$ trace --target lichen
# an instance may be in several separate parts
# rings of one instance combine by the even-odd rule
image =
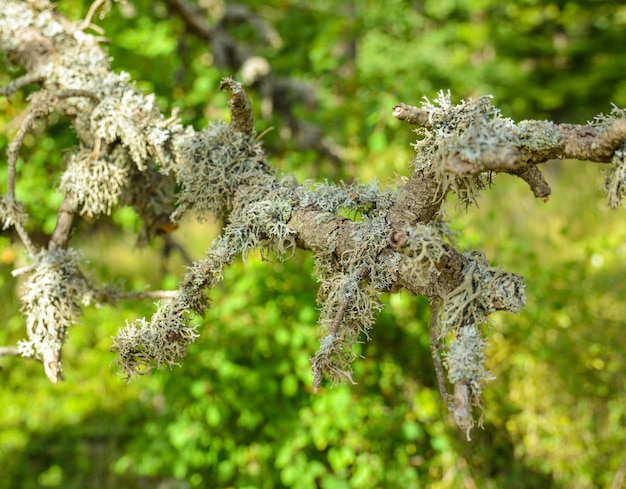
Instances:
[[[604,188],[607,194],[607,205],[612,208],[617,208],[622,204],[626,195],[626,142],[616,150],[612,158],[610,166],[605,171],[605,177]]]
[[[436,265],[446,253],[444,243],[438,231],[432,226],[428,226],[419,224],[410,227],[405,230],[406,241],[403,245],[402,251],[409,259],[402,260],[401,269],[404,276],[409,278],[415,285],[422,285],[427,282]]]
[[[419,138],[414,145],[417,154],[412,163],[415,169],[434,168],[440,185],[444,191],[451,191],[457,195],[457,204],[462,210],[477,203],[479,194],[489,183],[488,177],[483,174],[473,175],[454,174],[447,172],[448,167],[453,159],[469,162],[481,168],[484,155],[513,146],[517,141],[513,121],[502,117],[499,110],[491,104],[490,97],[481,97],[473,100],[463,101],[456,105],[452,103],[450,93],[441,91],[433,102],[426,99],[421,106],[428,114],[430,127],[417,129]]]
[[[10,198],[8,195],[3,195],[0,199],[0,229],[5,230],[18,223],[23,224],[27,219],[28,215],[25,206],[20,202]]]
[[[46,374],[52,382],[56,383],[62,371],[61,352],[68,328],[77,322],[82,312],[78,302],[89,292],[89,284],[78,268],[82,259],[78,252],[70,250],[42,251],[34,257],[31,273],[23,286],[22,303],[21,311],[25,318],[28,340],[18,341],[18,350],[22,356],[35,358],[42,361]]]
[[[484,352],[485,342],[481,330],[481,325],[487,322],[487,315],[495,310],[503,309],[513,312],[519,312],[525,301],[525,292],[521,277],[490,266],[482,252],[472,252],[465,255],[467,263],[462,284],[445,296],[439,314],[437,334],[440,342],[451,337],[444,355],[444,364],[448,371],[448,379],[455,387],[455,400],[449,407],[459,425],[468,435],[475,423],[471,414],[472,406],[482,407],[482,385],[493,378],[484,367],[485,356]],[[459,396],[463,389],[467,389],[467,397]]]
[[[102,214],[109,215],[118,202],[122,194],[128,186],[128,169],[125,164],[126,160],[123,149],[118,146],[108,155],[100,155],[95,160],[92,151],[81,149],[68,154],[67,159],[67,167],[61,179],[60,186],[60,191],[72,193],[80,207],[80,214],[90,219]]]
[[[248,136],[233,130],[225,123],[220,121],[209,125],[205,130],[179,138],[176,143],[177,163],[172,169],[180,189],[178,196],[179,207],[173,218],[178,220],[186,210],[192,210],[198,219],[203,219],[208,211],[218,218],[223,216],[226,210],[232,208],[235,190],[239,185],[259,183],[259,178],[268,184],[270,171],[265,163],[265,157],[260,145]]]
[[[154,367],[160,368],[178,366],[178,360],[185,356],[188,347],[198,336],[195,326],[190,324],[190,320],[186,306],[177,300],[171,304],[165,305],[161,304],[151,320],[147,322],[144,318],[128,323],[113,339],[114,344],[111,349],[118,353],[117,364],[121,371],[125,373],[125,379],[130,380],[139,375],[147,374]]]

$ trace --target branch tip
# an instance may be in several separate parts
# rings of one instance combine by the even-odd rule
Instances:
[[[241,84],[230,77],[225,77],[220,84],[220,90],[230,90],[232,97],[229,103],[231,118],[230,127],[235,131],[248,135],[252,135],[254,128],[254,119],[251,102]]]

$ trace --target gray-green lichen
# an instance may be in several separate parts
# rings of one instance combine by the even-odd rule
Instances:
[[[607,203],[610,208],[617,208],[622,204],[626,195],[626,142],[616,150],[612,158],[610,167],[605,170],[605,179],[604,188],[607,193]]]
[[[607,205],[611,208],[615,209],[622,205],[626,196],[626,143],[624,143],[614,153],[609,166],[604,171],[605,178],[603,187],[607,195]],[[588,123],[597,126],[605,126],[619,119],[626,119],[626,109],[613,105],[610,115],[600,114]]]
[[[27,220],[28,216],[26,209],[22,203],[13,199],[9,198],[9,196],[5,194],[0,199],[0,229],[5,230],[17,224],[22,224]]]
[[[452,104],[450,93],[439,92],[438,97],[432,102],[426,99],[421,106],[428,113],[430,128],[418,128],[419,139],[414,145],[417,154],[413,161],[413,166],[417,169],[433,168],[444,191],[450,190],[457,195],[458,203],[463,209],[476,203],[480,192],[489,182],[484,174],[472,175],[460,175],[445,171],[456,160],[473,164],[480,168],[485,156],[516,145],[517,141],[513,121],[502,117],[499,110],[491,104],[490,97],[481,97],[475,100],[463,101],[456,105]]]
[[[186,275],[176,295],[171,302],[159,304],[157,311],[149,321],[144,318],[128,323],[113,339],[111,350],[118,353],[116,362],[120,370],[124,373],[127,380],[131,380],[137,376],[147,373],[154,368],[174,367],[186,354],[188,345],[194,342],[198,336],[195,325],[191,323],[193,314],[202,315],[209,306],[209,301],[205,292],[222,278],[223,269],[230,264],[241,251],[241,247],[226,233],[214,240],[205,259],[195,262]]]
[[[387,245],[386,239],[389,233],[389,227],[384,214],[372,217],[364,216],[363,221],[354,224],[350,237],[355,244],[355,249],[345,251],[338,260],[333,260],[330,254],[316,256],[316,271],[320,284],[318,299],[323,305],[319,320],[321,332],[320,348],[311,359],[314,378],[314,389],[318,388],[325,373],[333,384],[347,380],[353,383],[351,364],[357,356],[353,349],[362,339],[369,339],[369,333],[374,323],[375,314],[381,310],[380,294],[391,286],[397,279],[399,257],[387,257],[381,260],[379,255]]]
[[[118,146],[108,155],[101,155],[95,159],[92,151],[81,149],[68,154],[66,158],[67,166],[59,184],[60,191],[72,193],[80,207],[80,214],[90,218],[103,214],[110,215],[111,211],[118,203],[122,194],[128,187],[128,174],[127,159],[122,148]]]
[[[401,269],[404,276],[408,278],[416,285],[424,285],[428,280],[436,265],[446,253],[444,243],[437,229],[429,225],[416,224],[405,230],[406,236],[406,242],[403,248],[403,253],[408,256],[409,260],[402,260]]]
[[[451,336],[444,358],[444,364],[448,371],[448,378],[457,390],[468,389],[467,403],[452,408],[453,415],[468,409],[469,416],[459,416],[458,422],[468,434],[474,423],[471,413],[471,406],[482,406],[482,385],[493,378],[484,367],[484,351],[485,341],[481,332],[481,325],[487,322],[487,317],[490,312],[501,309],[519,313],[525,302],[525,291],[521,277],[490,266],[483,254],[479,252],[473,252],[465,255],[468,262],[462,284],[444,297],[439,316],[437,333],[441,342]]]
[[[173,303],[165,305],[161,304],[151,320],[140,319],[127,324],[125,328],[122,328],[114,338],[112,350],[118,352],[117,364],[128,380],[140,375],[147,373],[154,367],[160,368],[178,365],[177,361],[185,356],[188,345],[197,338],[196,326],[191,325],[186,307],[175,299]]]
[[[562,143],[562,137],[560,133],[556,128],[553,122],[547,121],[524,120],[518,123],[515,128],[519,142],[523,147],[532,152],[540,152],[559,147]]]
[[[56,383],[62,371],[61,352],[68,328],[77,322],[81,312],[79,302],[89,295],[90,289],[88,283],[78,268],[82,258],[76,251],[70,250],[42,251],[34,257],[32,271],[23,286],[22,303],[22,312],[26,320],[27,340],[18,341],[18,351],[22,356],[35,358],[42,361],[46,374],[52,382]]]
[[[179,138],[176,143],[177,163],[172,169],[180,189],[178,196],[179,208],[173,217],[177,220],[186,210],[192,210],[201,220],[208,211],[219,218],[223,216],[226,209],[233,208],[234,190],[243,184],[257,185],[267,183],[272,179],[268,174],[271,173],[265,163],[265,156],[260,145],[248,136],[233,130],[225,123],[220,121],[209,125],[205,130]]]

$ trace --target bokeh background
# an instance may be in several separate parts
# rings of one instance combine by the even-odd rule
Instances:
[[[484,430],[473,431],[471,443],[458,431],[438,396],[428,345],[428,309],[426,301],[404,294],[385,296],[385,308],[354,366],[357,385],[326,388],[313,395],[309,358],[318,348],[316,289],[311,256],[299,252],[291,261],[262,262],[257,255],[228,269],[223,282],[211,294],[214,308],[198,322],[201,335],[179,369],[154,372],[127,385],[115,369],[110,337],[128,320],[153,313],[151,301],[85,308],[81,325],[72,328],[64,352],[65,382],[51,386],[38,363],[5,356],[0,361],[0,488],[325,488],[623,488],[626,475],[626,283],[626,213],[606,210],[600,165],[564,160],[547,165],[546,174],[554,193],[547,204],[535,200],[522,181],[499,175],[476,208],[460,215],[451,203],[448,218],[461,247],[484,250],[491,262],[526,277],[528,304],[520,315],[494,314],[489,329],[488,367],[496,378],[485,391]],[[274,128],[263,137],[273,165],[300,178],[391,181],[408,174],[414,133],[390,115],[394,102],[417,103],[450,88],[454,100],[491,94],[506,117],[584,123],[615,105],[626,107],[626,5],[605,1],[491,0],[333,0],[248,0],[233,5],[251,18],[219,24],[241,49],[268,62],[274,76],[302,89],[286,93],[287,108],[268,105],[262,87],[251,87],[259,132]],[[210,45],[183,21],[173,0],[138,0],[114,5],[106,17],[95,21],[105,29],[114,70],[129,72],[142,91],[154,93],[165,114],[177,107],[184,122],[200,129],[210,120],[228,117],[227,96],[216,89],[223,75],[243,76],[236,67],[218,63]],[[131,290],[174,288],[186,265],[183,254],[158,239],[145,248],[136,248],[137,219],[130,209],[119,209],[109,218],[81,225],[72,244],[88,257],[94,280],[119,281]],[[42,244],[51,231],[62,196],[51,187],[58,182],[65,149],[77,143],[68,121],[54,113],[27,136],[18,167],[18,194],[31,212],[30,230]],[[19,284],[10,272],[28,262],[11,233],[0,233],[0,345],[13,344],[25,334],[19,311]],[[192,258],[200,258],[220,229],[220,222],[186,223],[173,236]],[[27,90],[8,99],[0,96],[0,150],[4,153],[25,114]],[[226,7],[221,0],[201,0],[197,18],[215,27]],[[57,8],[74,21],[85,17],[88,1],[60,0]],[[0,85],[21,74],[0,56]],[[263,36],[258,26],[273,26],[275,37]]]

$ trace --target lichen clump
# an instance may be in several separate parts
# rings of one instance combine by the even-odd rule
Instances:
[[[18,341],[18,351],[22,356],[35,358],[42,361],[47,376],[55,384],[62,373],[61,352],[68,329],[71,325],[76,324],[82,312],[79,303],[82,299],[88,297],[90,290],[89,285],[79,269],[80,255],[72,250],[59,250],[57,251],[42,251],[34,257],[32,271],[25,283],[22,298],[22,312],[26,320],[27,340]]]
[[[433,168],[444,192],[451,191],[457,195],[457,204],[464,209],[477,203],[479,192],[489,184],[490,175],[482,173],[474,174],[473,165],[480,169],[482,162],[492,154],[515,145],[517,141],[513,120],[502,117],[500,111],[491,104],[490,97],[481,97],[473,100],[463,101],[456,105],[452,103],[450,92],[445,93],[441,91],[433,102],[427,99],[423,102],[422,107],[428,114],[429,126],[416,129],[420,139],[413,145],[417,153],[412,163],[416,169]],[[466,162],[472,165],[472,170],[464,175],[463,166]],[[449,172],[450,167],[456,167],[454,173]]]

